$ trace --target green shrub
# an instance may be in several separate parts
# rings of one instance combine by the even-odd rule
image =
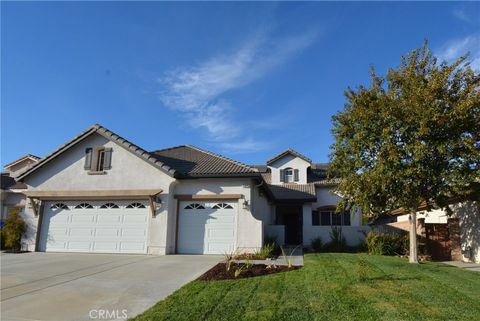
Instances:
[[[369,254],[378,255],[405,255],[408,250],[408,237],[406,234],[388,233],[383,233],[372,231],[367,234],[365,240],[365,244],[367,248]]]
[[[20,251],[21,247],[21,240],[24,233],[26,229],[26,225],[19,213],[11,213],[7,218],[3,227],[2,226],[1,234],[4,244],[5,248],[16,252]]]
[[[323,244],[322,241],[323,240],[319,237],[315,238],[311,241],[311,247],[314,252],[321,252]]]
[[[265,259],[271,257],[273,253],[275,248],[275,244],[273,243],[265,243],[264,246],[255,252],[254,257],[258,259]]]
[[[280,246],[277,241],[277,238],[274,236],[270,236],[266,235],[264,239],[264,244],[273,244],[273,250],[271,254],[274,255],[279,255],[281,252]]]
[[[324,248],[328,251],[331,252],[343,252],[347,250],[346,240],[342,233],[342,227],[332,226],[330,233],[330,242],[326,244]]]

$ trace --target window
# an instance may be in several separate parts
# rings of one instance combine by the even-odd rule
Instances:
[[[319,215],[318,211],[312,211],[312,225],[316,226],[320,225],[319,216]]]
[[[350,219],[350,212],[346,210],[343,214],[338,214],[333,210],[326,211],[312,211],[312,225],[331,226],[348,226],[351,224]]]
[[[132,203],[125,207],[130,209],[135,208],[146,208],[145,205],[141,204],[142,203],[134,202],[136,203]]]
[[[104,209],[118,209],[119,207],[119,206],[113,203],[107,203],[103,205],[99,208]]]
[[[85,162],[84,169],[89,171],[89,173],[102,173],[106,170],[111,169],[111,164],[112,148],[108,148],[103,146],[99,146],[92,148],[87,148],[86,151]]]
[[[192,203],[188,205],[183,209],[204,209],[206,208],[202,205],[197,203]]]
[[[98,150],[97,161],[96,167],[96,171],[103,171],[104,169],[105,151],[104,149],[100,149],[102,150]]]
[[[325,226],[328,225],[328,226],[331,225],[331,212],[329,211],[322,211],[321,213],[320,211],[321,219],[321,225]]]
[[[90,204],[86,203],[82,203],[77,205],[76,204],[75,209],[93,209],[93,206]]]
[[[289,183],[295,181],[293,180],[294,176],[294,172],[292,168],[288,168],[284,170],[284,182]]]
[[[216,209],[230,209],[234,208],[230,205],[225,203],[220,203],[216,204],[211,208]]]
[[[68,210],[69,209],[67,205],[63,203],[56,203],[52,205],[51,208],[52,209],[64,209]]]

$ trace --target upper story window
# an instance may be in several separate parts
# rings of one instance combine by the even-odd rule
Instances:
[[[290,183],[299,181],[299,170],[297,169],[290,168],[286,168],[282,170],[280,170],[280,178],[281,182]]]
[[[86,148],[85,163],[84,169],[89,171],[91,173],[104,173],[105,170],[111,169],[112,148],[102,146],[98,146],[93,148]]]

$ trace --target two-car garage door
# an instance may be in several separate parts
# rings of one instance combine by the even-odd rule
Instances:
[[[149,213],[148,207],[145,201],[134,200],[128,201],[58,201],[46,202],[44,210],[39,248],[42,251],[75,252],[111,253],[146,253],[147,230]]]
[[[39,251],[66,252],[104,253],[137,253],[142,254],[147,252],[147,235],[149,215],[149,209],[146,201],[133,200],[129,201],[52,201],[46,202],[44,208],[39,247]],[[234,252],[235,247],[237,202],[221,201],[180,201],[179,206],[177,252],[187,254],[221,254]]]

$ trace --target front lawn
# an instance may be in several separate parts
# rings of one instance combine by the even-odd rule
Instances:
[[[406,260],[394,257],[374,256],[363,254],[351,254],[326,253],[305,255],[305,267],[299,270],[246,279],[219,281],[195,281],[188,284],[134,319],[135,321],[148,320],[208,320],[216,321],[225,320],[250,320],[254,321],[267,320],[343,320],[478,320],[480,313],[480,273],[461,270],[457,268],[435,263],[423,263],[419,265],[410,265]]]

